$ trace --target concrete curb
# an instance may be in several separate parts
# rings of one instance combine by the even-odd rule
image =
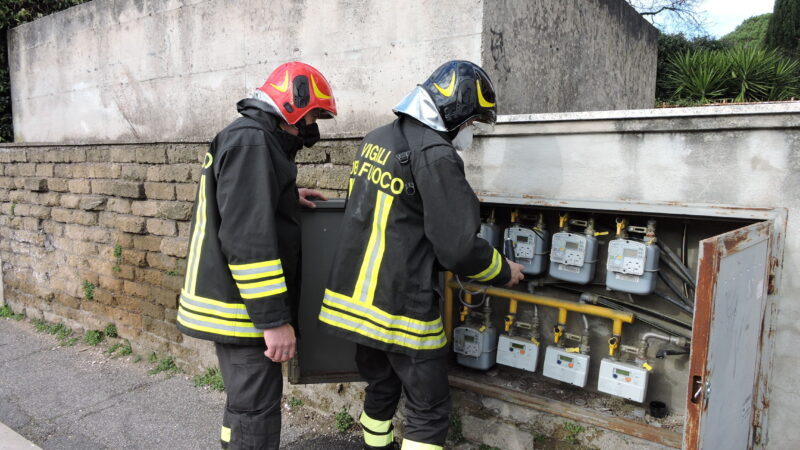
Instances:
[[[0,422],[0,450],[32,450],[37,449],[41,450],[42,449],[26,439],[4,424]]]

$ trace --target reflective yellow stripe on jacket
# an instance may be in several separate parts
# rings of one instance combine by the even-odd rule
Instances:
[[[326,289],[319,318],[324,323],[359,334],[368,338],[414,349],[437,349],[446,345],[446,338],[443,330],[441,318],[426,322],[403,316],[389,314],[373,305],[381,265],[386,246],[386,228],[394,197],[381,191],[377,191],[375,210],[373,214],[372,229],[352,297]]]
[[[501,273],[502,267],[502,258],[499,252],[494,248],[492,260],[490,264],[486,269],[476,274],[468,277],[477,280],[475,281],[485,282],[490,280],[494,278]]]
[[[263,331],[256,328],[250,319],[243,304],[227,303],[201,297],[182,291],[181,293],[177,321],[186,328],[204,332],[233,337],[259,337],[263,336]]]
[[[282,265],[280,259],[245,264],[229,265],[229,268],[243,299],[258,299],[273,296],[287,291],[286,283],[283,274]]]
[[[319,318],[323,322],[333,326],[354,332],[366,337],[391,344],[398,345],[414,349],[435,349],[443,347],[446,343],[446,338],[443,330],[441,317],[429,322],[420,321],[406,317],[389,314],[374,306],[353,300],[341,294],[326,290]]]

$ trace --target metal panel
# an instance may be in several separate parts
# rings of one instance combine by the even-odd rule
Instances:
[[[298,384],[355,381],[359,379],[355,361],[355,343],[326,334],[320,330],[317,317],[319,312],[329,272],[338,241],[339,227],[345,204],[344,200],[331,200],[317,203],[317,209],[303,209],[302,220],[302,287],[299,316],[300,339],[298,343],[297,357],[292,360],[289,366],[288,378],[291,383]]]
[[[752,446],[754,409],[754,393],[761,350],[760,345],[762,322],[767,294],[770,246],[771,222],[762,222],[702,241],[694,320],[687,414],[684,441],[685,448],[722,448],[729,449],[748,448]]]

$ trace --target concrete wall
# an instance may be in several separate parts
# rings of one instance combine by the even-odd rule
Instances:
[[[500,114],[533,113],[651,108],[654,103],[657,55],[657,30],[640,16],[627,2],[614,0],[577,1],[547,0],[527,1],[500,0],[484,2],[484,26],[482,49],[483,66],[500,88],[498,106]]]
[[[331,82],[339,105],[339,119],[322,125],[323,133],[357,136],[392,119],[391,107],[443,62],[452,59],[467,59],[485,65],[497,78],[501,113],[520,113],[653,106],[656,55],[655,30],[620,0],[563,1],[487,0],[368,0],[268,2],[256,0],[96,0],[13,29],[9,36],[15,138],[16,142],[134,142],[208,140],[236,114],[234,102],[252,92],[279,63],[298,59],[317,66]]]
[[[504,117],[505,123],[497,126],[492,137],[477,139],[474,151],[464,153],[467,175],[474,189],[489,198],[497,196],[535,205],[563,206],[565,201],[580,209],[612,209],[624,205],[631,210],[665,211],[670,206],[679,214],[708,214],[717,210],[728,215],[744,214],[743,208],[787,208],[788,227],[783,233],[783,253],[772,251],[780,263],[775,295],[769,295],[765,334],[762,343],[766,352],[762,364],[770,380],[766,398],[760,399],[767,411],[762,441],[770,449],[793,448],[800,442],[800,430],[796,425],[795,407],[800,401],[800,354],[796,351],[800,340],[800,304],[796,301],[800,293],[800,279],[794,275],[800,272],[800,237],[794,228],[800,216],[800,101],[785,104],[680,109],[537,115]],[[722,204],[736,207],[723,212]],[[787,224],[777,223],[779,229]]]

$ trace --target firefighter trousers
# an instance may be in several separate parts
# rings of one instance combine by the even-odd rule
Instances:
[[[428,359],[416,358],[404,354],[380,350],[358,344],[356,352],[356,361],[360,374],[367,383],[364,410],[360,420],[364,433],[365,444],[371,447],[378,448],[389,445],[393,439],[391,421],[395,413],[402,391],[406,398],[406,419],[403,448],[443,448],[447,435],[451,406],[448,381],[446,356]]]
[[[280,442],[281,416],[280,403],[283,385],[281,365],[270,360],[264,355],[265,345],[248,346],[216,343],[216,350],[227,396],[220,439],[223,449],[236,450],[278,450]]]

